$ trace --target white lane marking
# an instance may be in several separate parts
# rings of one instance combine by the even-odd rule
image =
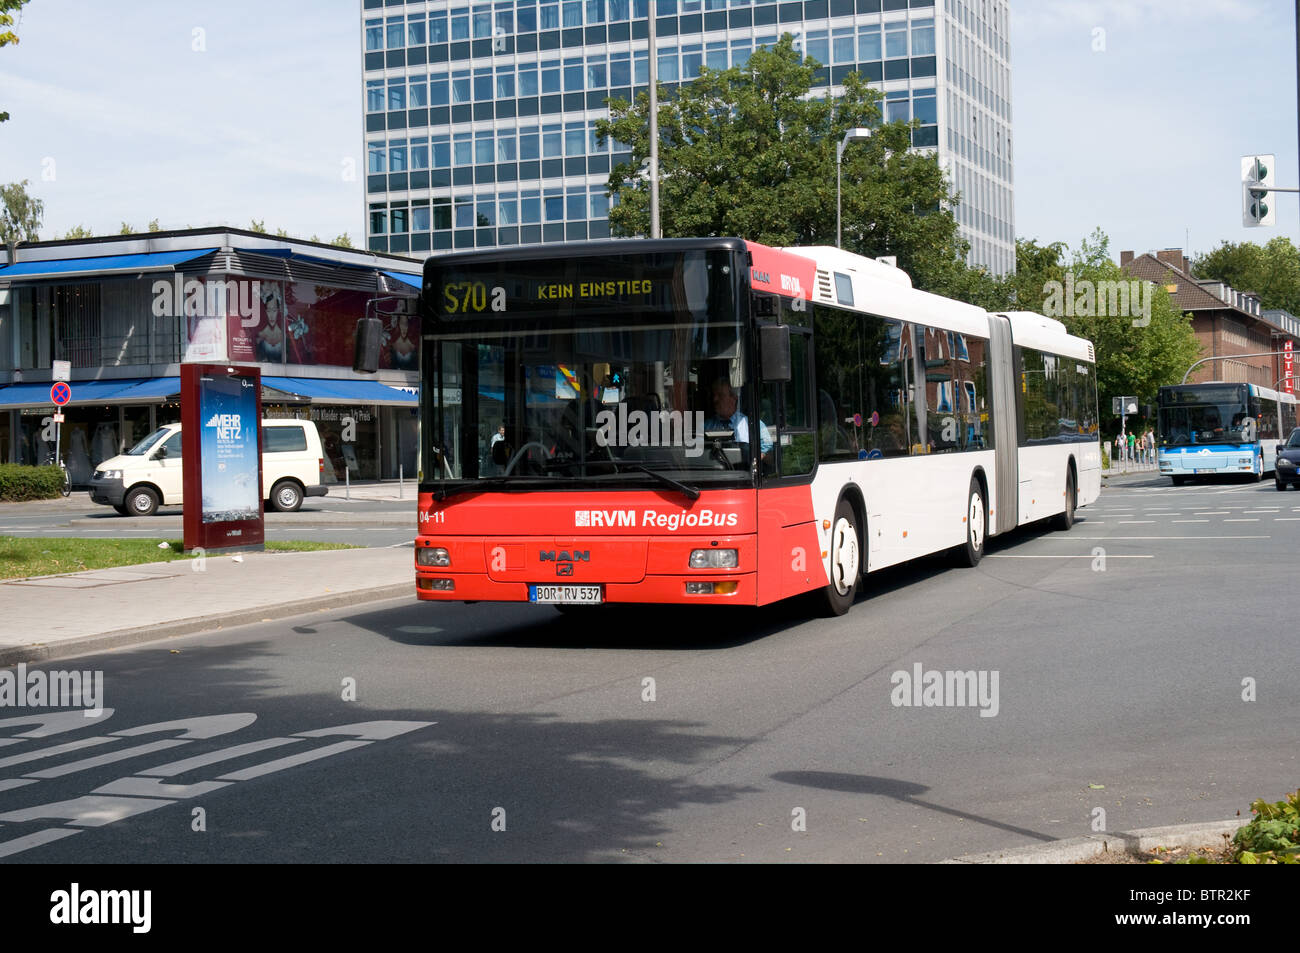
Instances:
[[[1221,515],[1228,516],[1230,511],[1225,510],[1223,511],[1194,511],[1194,515],[1200,516]]]
[[[249,780],[270,773],[357,748],[369,745],[371,741],[343,741],[315,750],[287,757],[221,776],[216,780],[223,781],[238,781]]]
[[[1093,541],[1118,540],[1241,540],[1270,539],[1271,535],[1215,535],[1199,536],[1165,535],[1163,536],[1117,536],[1095,537],[1072,536],[1068,539],[1073,539]],[[1044,536],[1040,541],[1046,541],[1053,538]],[[1064,541],[1067,537],[1060,537]]]
[[[1175,523],[1208,523],[1212,521],[1206,519],[1177,519],[1170,522]]]
[[[1148,524],[1152,524],[1156,522],[1155,520],[1119,520],[1120,525]]]
[[[50,828],[4,842],[0,844],[0,857],[8,856],[68,837],[82,832],[83,831],[55,828]]]
[[[1256,517],[1252,517],[1250,518],[1229,518],[1224,520],[1224,522],[1256,522],[1261,521]]]
[[[302,739],[294,738],[272,738],[265,740],[234,746],[187,759],[162,765],[136,773],[148,776],[169,777],[213,764],[224,760],[228,760],[293,743]]]
[[[1244,513],[1248,515],[1251,514],[1270,514],[1279,512],[1280,509],[1274,508],[1272,509],[1267,509],[1245,510]]]
[[[1069,555],[1030,555],[1008,554],[989,554],[987,558],[995,559],[1002,558],[1033,559],[1092,559],[1097,558],[1091,554]],[[1112,555],[1108,554],[1105,559],[1150,558],[1154,558],[1154,555]]]
[[[1300,517],[1275,517],[1273,521],[1300,521]]]

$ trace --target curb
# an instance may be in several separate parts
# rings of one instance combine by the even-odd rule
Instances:
[[[409,596],[414,599],[413,581],[360,591],[332,593],[324,597],[317,597],[211,615],[201,616],[153,625],[122,629],[92,636],[79,637],[52,644],[35,643],[31,645],[0,649],[0,667],[28,663],[38,663],[115,648],[308,613],[348,607]]]
[[[1250,817],[1222,821],[1157,827],[1124,832],[1099,833],[1032,846],[965,855],[940,861],[945,864],[1072,864],[1111,851],[1133,854],[1149,851],[1157,847],[1196,847],[1214,843],[1226,834],[1230,835],[1251,821]]]

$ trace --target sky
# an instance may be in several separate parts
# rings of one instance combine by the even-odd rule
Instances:
[[[0,107],[12,115],[0,128],[0,183],[29,179],[29,191],[46,203],[42,238],[56,238],[78,224],[111,235],[125,222],[142,231],[155,218],[163,229],[263,222],[269,230],[328,240],[345,231],[358,246],[364,241],[360,0],[31,0],[16,29],[21,43],[0,49]],[[1109,236],[1111,254],[1179,246],[1201,254],[1225,241],[1266,241],[1281,234],[1297,240],[1300,198],[1277,195],[1278,227],[1248,229],[1241,226],[1240,157],[1257,153],[1276,153],[1278,185],[1298,187],[1295,6],[1284,0],[1011,0],[1012,112],[1016,236],[1076,246],[1097,227]]]

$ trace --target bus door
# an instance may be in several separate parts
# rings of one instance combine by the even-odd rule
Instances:
[[[991,404],[994,410],[995,487],[994,512],[990,520],[989,533],[993,535],[1013,529],[1018,525],[1018,495],[1019,487],[1017,419],[1017,376],[1014,366],[1009,319],[1001,315],[989,314],[990,330],[989,360],[992,382],[992,395]]]

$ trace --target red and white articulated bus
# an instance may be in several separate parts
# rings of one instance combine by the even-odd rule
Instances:
[[[763,605],[804,593],[821,592],[825,610],[838,615],[851,607],[863,573],[948,549],[968,566],[980,561],[988,537],[1048,517],[1065,529],[1101,489],[1094,349],[1056,321],[1030,313],[995,314],[915,289],[900,269],[829,247],[776,249],[737,239],[611,241],[442,255],[427,260],[418,308],[422,316],[421,461],[415,564],[419,599],[556,604],[654,603]]]

